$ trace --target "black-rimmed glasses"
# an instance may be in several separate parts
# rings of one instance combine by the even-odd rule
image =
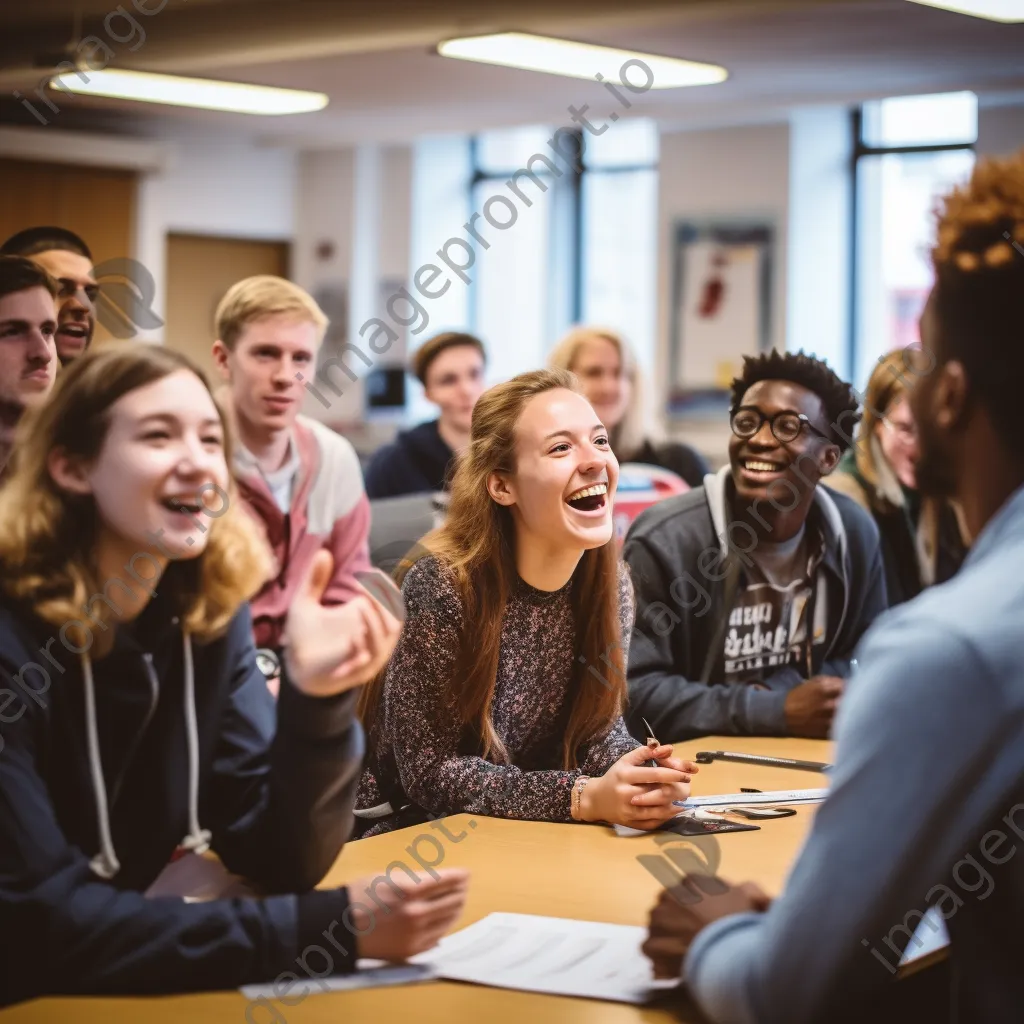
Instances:
[[[805,414],[784,410],[770,416],[755,407],[744,406],[736,410],[731,417],[730,424],[733,434],[742,439],[749,439],[758,433],[764,423],[768,422],[773,435],[780,443],[787,444],[796,440],[805,427],[823,439],[831,441],[830,437],[813,425]]]

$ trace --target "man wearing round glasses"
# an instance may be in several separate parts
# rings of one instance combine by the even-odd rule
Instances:
[[[30,228],[15,234],[0,247],[0,253],[29,258],[49,273],[57,282],[58,327],[55,336],[57,352],[61,365],[66,365],[86,350],[93,337],[95,303],[99,293],[99,285],[93,274],[92,256],[86,243],[75,233],[60,227],[47,226]]]
[[[637,597],[637,614],[629,666],[630,726],[646,718],[657,733],[677,740],[712,734],[827,736],[857,640],[887,604],[877,528],[871,518],[850,499],[817,488],[851,443],[850,432],[858,418],[855,393],[821,361],[799,354],[773,353],[745,360],[743,375],[732,383],[730,465],[705,478],[703,487],[657,505],[639,517],[627,537],[623,555],[630,565]]]

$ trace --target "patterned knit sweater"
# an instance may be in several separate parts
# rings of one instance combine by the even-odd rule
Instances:
[[[463,621],[463,606],[451,576],[431,555],[419,560],[402,582],[409,617],[386,671],[376,748],[363,775],[356,807],[365,809],[389,801],[395,812],[408,803],[435,815],[468,812],[496,817],[571,822],[570,797],[573,784],[580,775],[602,776],[617,759],[637,746],[620,716],[581,752],[578,770],[562,771],[562,744],[576,645],[570,598],[571,581],[555,593],[537,590],[520,579],[506,606],[491,716],[494,727],[506,748],[510,762],[500,765],[459,752],[460,730],[454,708],[445,704],[446,684],[455,668]],[[632,587],[627,569],[620,564],[618,586],[623,661],[626,665],[634,610]],[[375,823],[365,834],[376,834],[415,820],[391,815]],[[600,679],[614,680],[610,666],[600,665],[601,678],[584,672],[582,685],[605,686]]]

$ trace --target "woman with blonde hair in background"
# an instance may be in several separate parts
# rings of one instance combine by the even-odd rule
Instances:
[[[187,358],[163,346],[127,345],[86,353],[63,370],[49,402],[33,409],[19,434],[12,473],[0,496],[0,672],[9,687],[0,691],[0,928],[4,965],[0,1004],[51,994],[150,993],[232,988],[277,977],[329,928],[342,971],[353,969],[357,956],[398,959],[434,944],[462,908],[466,874],[454,871],[398,894],[377,922],[347,887],[311,891],[331,867],[350,831],[363,744],[352,691],[377,671],[396,639],[399,624],[368,597],[358,597],[381,654],[367,659],[368,642],[340,620],[346,607],[322,607],[319,600],[330,576],[331,554],[319,552],[294,598],[286,627],[288,647],[277,709],[256,662],[247,598],[263,583],[270,560],[231,480],[229,432],[204,379]],[[268,896],[195,902],[145,896],[173,857],[209,849]],[[44,951],[31,937],[47,937]]]
[[[832,475],[824,479],[823,484],[854,499],[873,516],[880,532],[888,598],[890,607],[917,596],[927,586],[947,580],[958,570],[966,551],[957,515],[950,503],[920,496],[917,490],[916,463],[919,453],[917,434],[909,399],[915,381],[928,372],[930,359],[921,349],[908,348],[891,352],[878,362],[869,380],[862,417],[854,445],[847,452]]]
[[[671,746],[639,747],[623,723],[628,649],[634,609],[631,580],[617,556],[610,513],[619,471],[604,426],[565,370],[527,372],[484,393],[473,412],[470,444],[457,463],[446,524],[424,538],[421,555],[400,574],[409,617],[386,672],[363,692],[361,711],[371,748],[356,810],[368,835],[456,812],[547,821],[601,821],[651,829],[678,813],[673,801],[686,798],[693,765],[673,757]]]
[[[643,463],[674,472],[691,487],[700,487],[709,468],[704,458],[690,446],[677,442],[654,442],[646,429],[647,407],[641,374],[631,349],[620,335],[606,328],[589,326],[578,326],[571,329],[549,354],[548,364],[551,368],[569,370],[578,377],[582,391],[608,430],[612,449],[620,463]]]

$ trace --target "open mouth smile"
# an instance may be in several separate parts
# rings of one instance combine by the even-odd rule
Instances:
[[[756,482],[770,482],[782,476],[789,467],[789,462],[777,462],[762,458],[741,458],[739,462],[739,467],[743,474],[748,480]]]
[[[574,510],[581,512],[598,512],[606,506],[608,487],[606,483],[601,483],[579,489],[568,496],[565,500]]]
[[[192,499],[171,497],[162,499],[161,504],[172,512],[185,513],[196,515],[205,510],[203,506]]]
[[[86,340],[88,333],[87,329],[84,324],[76,323],[68,323],[60,325],[57,332],[59,334],[77,340]]]

